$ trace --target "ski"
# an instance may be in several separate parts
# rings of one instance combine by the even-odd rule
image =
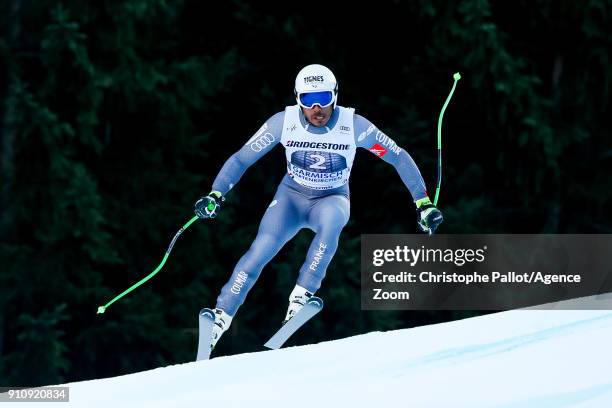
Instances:
[[[314,296],[312,296],[306,303],[302,309],[286,323],[266,342],[264,346],[271,349],[278,349],[301,327],[314,316],[322,310],[323,306],[323,302],[321,298]]]
[[[211,350],[211,340],[213,327],[215,319],[215,314],[213,310],[208,308],[203,308],[199,314],[199,338],[197,356],[196,361],[204,360],[208,360],[210,356]]]

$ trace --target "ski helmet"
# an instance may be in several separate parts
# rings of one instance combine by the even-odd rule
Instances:
[[[335,109],[337,101],[338,87],[336,79],[333,73],[325,66],[317,64],[311,64],[300,70],[296,77],[294,92],[298,105],[305,108],[311,108],[318,104],[320,107],[326,107],[332,105]]]

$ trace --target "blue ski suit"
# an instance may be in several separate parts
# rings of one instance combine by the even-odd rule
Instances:
[[[297,284],[314,293],[319,289],[329,264],[338,246],[338,238],[350,215],[350,206],[348,182],[356,148],[364,148],[394,166],[415,201],[427,197],[425,183],[415,163],[409,154],[364,117],[354,113],[353,109],[336,106],[326,126],[315,127],[307,121],[298,105],[293,105],[270,117],[242,148],[226,161],[213,183],[213,189],[225,195],[239,180],[249,167],[280,143],[285,148],[287,160],[287,171],[261,221],[257,235],[249,249],[238,261],[231,276],[218,297],[216,307],[233,316],[244,301],[248,292],[253,286],[265,265],[278,253],[283,246],[304,227],[316,232],[299,272]]]

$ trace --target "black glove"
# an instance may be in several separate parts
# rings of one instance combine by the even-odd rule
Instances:
[[[195,214],[199,217],[203,219],[212,218],[216,217],[221,207],[221,203],[225,200],[221,193],[217,191],[212,191],[205,197],[203,197],[198,200],[195,205]]]
[[[431,234],[433,234],[438,226],[442,223],[443,219],[442,213],[434,206],[428,198],[424,198],[416,201],[417,207],[417,222],[420,229],[424,232]]]

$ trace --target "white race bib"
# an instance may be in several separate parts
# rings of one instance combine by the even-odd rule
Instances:
[[[295,105],[286,107],[281,143],[285,147],[287,162],[287,171],[289,176],[300,185],[317,190],[326,190],[340,187],[348,182],[356,150],[353,125],[353,117],[354,109],[350,108],[339,107],[339,117],[337,123],[329,132],[322,134],[314,134],[307,131],[301,124],[299,106]]]

